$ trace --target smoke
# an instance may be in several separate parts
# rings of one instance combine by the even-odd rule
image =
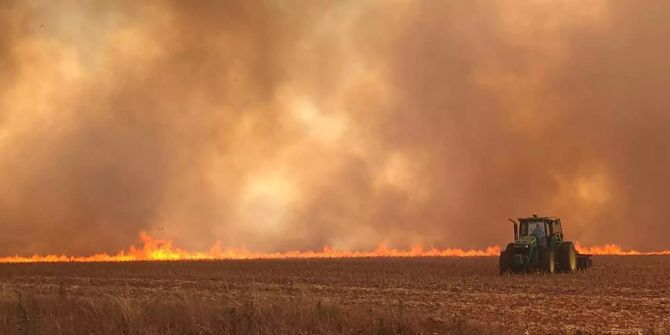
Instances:
[[[29,1],[0,3],[0,235],[0,254],[115,252],[135,242],[140,231],[171,239],[184,248],[204,249],[219,240],[223,245],[261,251],[320,249],[324,246],[366,250],[383,242],[390,246],[479,247],[504,243],[513,236],[506,219],[534,213],[561,216],[567,237],[586,245],[613,242],[641,250],[668,247],[659,233],[670,220],[664,201],[670,196],[670,102],[664,89],[670,85],[669,4],[662,1],[523,2],[505,1],[273,1],[243,2],[169,1],[100,3]]]

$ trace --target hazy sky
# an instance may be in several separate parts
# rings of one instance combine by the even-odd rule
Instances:
[[[0,1],[0,254],[115,252],[136,242],[139,231],[171,240],[185,248],[206,249],[219,239],[223,245],[261,251],[320,249],[325,244],[336,248],[369,249],[383,242],[392,247],[424,246],[478,248],[507,242],[513,236],[508,218],[536,213],[563,217],[566,236],[587,245],[612,242],[644,250],[670,247],[665,231],[670,223],[670,1],[360,1]]]

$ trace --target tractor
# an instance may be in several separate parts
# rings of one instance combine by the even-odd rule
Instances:
[[[540,217],[534,215],[527,218],[509,219],[514,225],[514,242],[507,245],[505,250],[501,252],[499,259],[499,266],[500,274],[510,273],[529,273],[533,270],[539,270],[548,273],[562,272],[571,273],[589,268],[592,264],[591,255],[579,253],[572,242],[564,241],[563,232],[560,219],[555,217]]]

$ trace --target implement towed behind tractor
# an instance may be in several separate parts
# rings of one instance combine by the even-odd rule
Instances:
[[[508,244],[505,250],[501,252],[499,262],[500,273],[528,273],[536,268],[548,273],[554,273],[558,271],[572,273],[578,270],[585,270],[592,265],[591,255],[581,254],[576,250],[572,242],[564,241],[562,228],[560,219],[553,217],[540,217],[533,215],[532,217],[520,218],[516,221],[510,219],[514,224],[514,242]]]

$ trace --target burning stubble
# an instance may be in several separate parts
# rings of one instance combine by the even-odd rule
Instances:
[[[506,242],[512,234],[505,218],[535,213],[562,216],[568,236],[587,245],[613,242],[643,250],[667,248],[667,242],[658,233],[670,219],[665,207],[670,179],[668,72],[668,4],[664,2],[603,1],[581,2],[402,1],[116,2],[110,4],[75,2],[9,1],[0,5],[0,186],[0,254],[64,253],[78,255],[120,250],[136,242],[139,231],[174,240],[186,249],[207,250],[217,239],[223,246],[261,252],[322,249],[325,244],[339,250],[372,250],[380,244],[406,249],[412,246],[480,248]]]

